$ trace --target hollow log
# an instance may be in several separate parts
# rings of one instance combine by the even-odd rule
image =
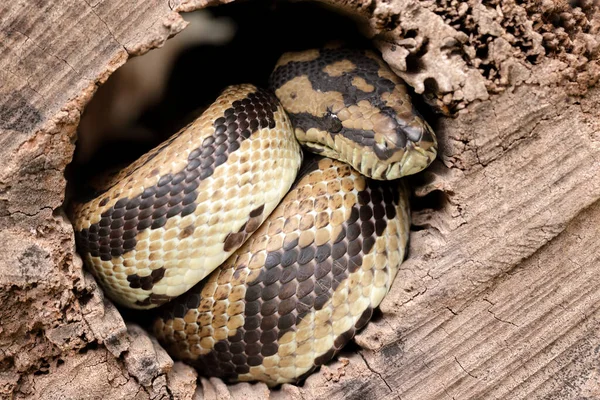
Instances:
[[[261,383],[227,384],[215,378],[198,377],[194,369],[173,360],[145,330],[125,320],[84,269],[75,251],[73,231],[63,207],[66,186],[65,169],[72,160],[80,118],[86,105],[113,72],[131,58],[161,46],[187,26],[181,13],[231,2],[215,0],[132,1],[26,0],[0,4],[0,239],[3,254],[0,261],[0,395],[5,398],[60,399],[98,398],[249,399],[567,399],[600,398],[600,229],[600,89],[596,86],[600,73],[600,11],[596,1],[532,0],[440,1],[326,0],[327,6],[360,22],[363,34],[381,51],[385,60],[432,108],[442,149],[432,167],[412,181],[415,193],[410,253],[374,320],[355,337],[353,345],[297,386],[287,384],[271,390]]]

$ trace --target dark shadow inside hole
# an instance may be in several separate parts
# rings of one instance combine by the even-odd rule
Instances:
[[[45,375],[49,374],[49,365],[45,360],[36,372],[32,373],[37,376],[41,375]]]
[[[440,92],[439,90],[439,86],[435,78],[429,77],[424,80],[424,91],[423,96],[419,96],[412,94],[413,104],[433,129],[436,134],[438,140],[438,144],[440,143],[439,126],[439,121],[441,117],[441,112],[435,113],[433,109],[426,104],[426,98],[434,102]],[[438,147],[438,154],[441,154],[442,150]]]
[[[152,325],[157,316],[160,312],[160,307],[155,309],[147,310],[138,310],[119,306],[118,308],[124,320],[129,322],[133,322],[139,325],[151,333],[153,328],[152,329]]]
[[[358,353],[361,349],[361,347],[356,343],[354,339],[351,339],[343,348],[343,352],[346,353]],[[334,360],[338,358],[339,356],[338,354]]]
[[[84,354],[88,352],[90,350],[94,350],[98,349],[98,343],[96,342],[91,342],[86,345],[86,346],[82,348],[78,351],[80,354]]]
[[[420,231],[428,229],[427,228],[426,226],[422,226],[411,224],[410,229],[411,232],[416,232]]]
[[[406,61],[407,73],[416,73],[424,69],[424,65],[421,59],[428,51],[428,47],[429,43],[427,38],[424,38],[423,42],[421,46],[417,52],[410,54],[406,57]]]
[[[371,316],[371,322],[376,322],[380,321],[383,317],[384,316],[382,311],[381,311],[379,307],[378,307],[373,310],[372,318]]]
[[[316,4],[310,3],[291,4],[286,2],[271,3],[255,1],[221,6],[211,10],[215,18],[228,17],[233,19],[237,27],[237,31],[232,41],[222,46],[199,46],[190,48],[181,53],[173,68],[163,100],[142,116],[142,123],[160,128],[168,133],[180,126],[173,126],[173,121],[186,121],[197,108],[213,100],[223,88],[229,85],[249,82],[266,88],[269,76],[279,56],[286,51],[298,51],[322,46],[331,41],[343,41],[355,46],[368,46],[368,42],[358,32],[357,26],[353,21]],[[306,26],[306,21],[310,21],[310,27]]]
[[[424,84],[426,92],[429,92],[436,93],[439,91],[439,87],[437,82],[434,78],[430,77],[429,77],[424,80]]]
[[[487,58],[489,53],[489,49],[487,45],[482,45],[482,46],[476,49],[476,57],[483,60]]]
[[[561,27],[562,23],[562,18],[561,20],[560,14],[554,13],[552,14],[551,14],[549,18],[548,18],[553,25],[557,27]]]
[[[495,65],[486,62],[482,62],[477,68],[481,71],[482,75],[489,79],[493,79],[497,77],[497,70]]]
[[[527,61],[532,64],[537,64],[540,58],[538,55],[533,54],[531,55],[527,55],[526,58]]]
[[[404,36],[404,38],[413,38],[417,37],[418,31],[414,29],[411,29],[407,30]]]
[[[81,182],[109,168],[120,167],[134,160],[164,140],[198,116],[205,107],[213,101],[224,88],[232,84],[251,83],[266,88],[269,76],[279,56],[287,51],[297,51],[321,47],[330,42],[342,42],[357,47],[372,47],[366,39],[360,35],[356,22],[317,3],[297,3],[266,1],[244,1],[203,10],[215,21],[232,21],[235,32],[231,40],[221,44],[202,44],[184,48],[175,58],[165,83],[165,89],[158,102],[142,111],[141,115],[126,126],[118,127],[119,133],[95,149],[92,157],[79,163],[80,149],[76,149],[75,160],[68,169],[68,178]],[[112,75],[104,86],[111,86]],[[82,119],[88,116],[89,105]],[[80,128],[80,137],[87,134]],[[101,87],[96,96],[106,88]],[[151,52],[159,52],[164,49],[156,49]]]
[[[435,179],[435,175],[431,174],[427,169],[419,173],[406,177],[409,184],[409,187],[414,188],[422,187],[431,183]]]
[[[424,210],[440,210],[447,204],[448,200],[447,194],[441,190],[435,190],[422,197],[413,197],[411,200],[411,210],[414,212]]]
[[[5,357],[1,360],[0,361],[0,368],[2,368],[4,370],[8,370],[12,368],[14,368],[14,357],[10,356],[6,357]]]

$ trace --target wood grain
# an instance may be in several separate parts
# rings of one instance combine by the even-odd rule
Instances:
[[[579,12],[565,2],[501,1],[494,7],[476,1],[458,8],[441,2],[346,0],[326,0],[330,5],[361,16],[365,32],[382,51],[385,58],[440,114],[433,120],[442,145],[441,157],[430,170],[414,180],[416,194],[411,251],[377,317],[357,336],[355,345],[297,386],[289,385],[270,391],[263,384],[226,385],[215,379],[197,379],[193,369],[170,361],[141,328],[127,324],[84,272],[74,250],[72,228],[61,207],[65,197],[64,169],[72,157],[81,113],[99,85],[130,57],[158,46],[186,26],[177,12],[217,5],[220,1],[21,0],[0,5],[0,241],[4,249],[0,267],[0,396],[8,398],[100,398],[104,396],[137,398],[274,399],[600,399],[600,284],[598,227],[600,223],[600,90],[597,86],[600,20],[598,7],[581,1]]]

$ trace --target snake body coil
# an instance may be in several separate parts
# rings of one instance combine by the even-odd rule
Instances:
[[[202,374],[234,380],[261,380],[271,384],[295,381],[333,357],[368,320],[387,292],[404,256],[408,238],[409,214],[405,188],[399,182],[377,182],[358,173],[380,180],[397,178],[424,169],[436,156],[436,140],[428,125],[414,112],[403,82],[372,52],[340,49],[326,49],[284,54],[271,77],[273,95],[248,84],[228,88],[197,120],[114,177],[94,200],[74,206],[73,215],[78,250],[110,298],[133,308],[151,308],[165,303],[153,327],[156,335],[173,356],[195,365]],[[295,137],[307,148],[321,155],[308,161],[294,184],[302,156]],[[221,264],[205,281],[198,282]]]
[[[199,284],[166,309],[153,328],[157,336],[176,357],[192,363],[201,374],[241,380],[260,380],[272,383],[292,382],[332,358],[370,318],[373,310],[386,294],[404,256],[409,227],[408,203],[402,186],[395,182],[379,182],[365,178],[346,164],[325,158],[311,161],[306,167],[306,172],[272,215],[244,245],[204,282]]]
[[[108,182],[106,190],[93,201],[75,206],[75,228],[78,247],[85,261],[110,297],[121,304],[135,308],[153,308],[185,292],[226,260],[263,221],[274,209],[294,181],[301,161],[300,149],[294,138],[288,117],[272,94],[250,85],[229,87],[197,120],[127,168]]]

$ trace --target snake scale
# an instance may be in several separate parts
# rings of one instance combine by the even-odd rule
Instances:
[[[283,54],[270,78],[270,92],[248,84],[228,87],[199,118],[107,181],[93,200],[75,205],[72,211],[77,247],[85,263],[110,298],[127,307],[146,309],[159,306],[153,332],[171,355],[195,366],[201,374],[236,381],[261,380],[271,385],[297,381],[330,359],[365,325],[388,291],[405,254],[410,225],[407,192],[402,183],[394,179],[420,171],[435,158],[437,145],[434,132],[413,108],[405,86],[378,55],[371,51],[340,48],[328,48]],[[315,154],[302,164],[303,154],[300,145]]]

